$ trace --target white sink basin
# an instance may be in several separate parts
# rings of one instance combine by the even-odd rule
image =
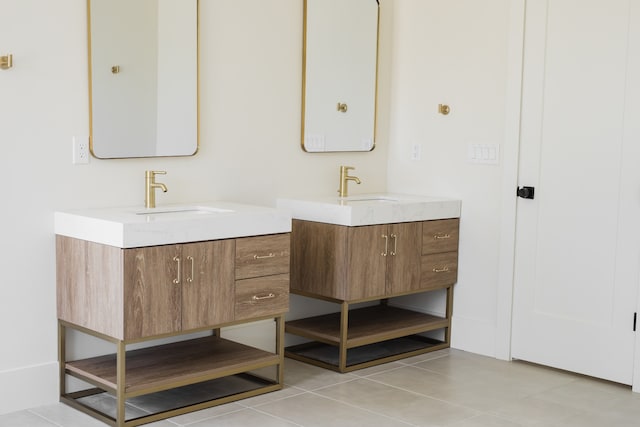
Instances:
[[[122,248],[128,248],[231,238],[291,232],[291,216],[285,211],[265,207],[225,202],[209,202],[187,205],[172,205],[149,209],[142,209],[138,207],[131,207],[78,210],[55,212],[55,233],[62,235]]]
[[[234,211],[230,209],[225,209],[206,206],[173,206],[175,207],[152,208],[141,210],[134,213],[137,215],[152,215],[177,213],[181,215],[183,214],[187,215],[192,214],[207,214],[228,213]]]
[[[326,196],[322,197],[278,198],[277,206],[289,212],[293,218],[304,220],[350,226],[356,226],[454,218],[460,217],[461,200],[447,198],[383,193],[385,194],[370,194],[346,197],[345,198]]]

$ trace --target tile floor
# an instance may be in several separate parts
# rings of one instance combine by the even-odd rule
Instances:
[[[525,426],[636,427],[640,425],[640,393],[635,394],[627,387],[520,362],[505,362],[456,350],[445,350],[346,374],[339,374],[287,359],[285,370],[285,388],[280,391],[149,424],[156,427],[271,426],[364,426],[371,427],[420,426],[495,427]],[[100,427],[105,425],[63,404],[55,404],[0,416],[0,427]]]

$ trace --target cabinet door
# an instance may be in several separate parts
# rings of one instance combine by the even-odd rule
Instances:
[[[177,332],[181,330],[181,285],[173,282],[178,279],[178,265],[176,261],[180,255],[180,245],[167,245],[123,250],[124,304],[124,313],[125,339],[132,339],[162,334]]]
[[[234,264],[235,240],[219,240],[206,242],[186,244],[182,245],[181,261],[182,265],[182,330],[188,330],[232,321],[234,310]]]
[[[389,226],[389,252],[390,252],[387,276],[387,294],[390,295],[407,293],[419,290],[420,286],[421,259],[422,241],[422,222],[413,222],[409,223],[393,224]]]
[[[370,298],[384,297],[386,289],[386,261],[390,257],[391,243],[387,225],[377,225],[374,226],[348,227],[348,253],[346,289],[346,300],[352,301]]]

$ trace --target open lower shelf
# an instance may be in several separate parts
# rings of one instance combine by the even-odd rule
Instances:
[[[448,347],[448,344],[438,340],[416,335],[403,337],[358,347],[347,350],[346,363],[346,368],[359,368],[377,361],[387,361],[396,360],[414,354],[419,354]],[[316,342],[312,342],[285,348],[287,356],[298,360],[319,362],[335,369],[340,366],[340,352],[338,347],[332,345]]]
[[[362,308],[349,311],[348,320],[348,330],[346,344],[346,348],[352,348],[420,333],[448,327],[450,323],[448,319],[427,314],[381,304],[375,306]],[[329,314],[286,322],[285,332],[301,336],[335,346],[340,345],[341,313]]]
[[[274,385],[274,382],[249,374],[239,374],[207,381],[163,391],[144,395],[125,400],[125,421],[138,420],[159,413],[178,410],[182,408],[222,399],[241,394],[247,394]],[[98,390],[67,394],[65,398],[71,400],[75,403],[112,419],[117,417],[117,399],[112,394]]]
[[[125,395],[131,397],[219,378],[278,364],[281,360],[279,355],[213,336],[212,336],[131,351],[126,352]],[[117,360],[116,353],[82,360],[66,362],[65,367],[67,373],[87,381],[107,391],[115,393],[117,386]]]

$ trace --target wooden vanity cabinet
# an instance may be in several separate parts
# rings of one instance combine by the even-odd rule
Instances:
[[[59,334],[61,400],[113,426],[134,426],[282,388],[284,313],[288,311],[289,288],[290,233],[135,248],[119,248],[57,235],[57,295]],[[223,339],[220,335],[221,327],[263,319],[275,319],[275,353]],[[80,360],[66,360],[66,332],[70,328],[116,344],[116,353]],[[168,344],[154,345],[130,351],[130,344],[189,333],[211,331],[211,335]],[[128,401],[138,406],[148,401],[152,408],[157,400],[180,402],[145,416],[131,415]],[[105,393],[115,395],[115,407],[108,413],[102,412],[103,403],[93,406],[88,400]],[[69,375],[94,385],[93,389],[70,393],[66,389]],[[176,396],[184,395],[186,388],[198,388],[193,394],[199,396],[197,401],[188,404]],[[275,367],[275,378],[264,378],[250,372],[267,367]]]
[[[125,339],[129,340],[196,329],[212,325],[231,322],[234,317],[233,307],[234,295],[233,285],[234,277],[233,261],[234,253],[234,240],[221,240],[207,242],[128,249],[123,249],[124,299]]]
[[[340,312],[326,315],[288,321],[285,332],[311,339],[309,343],[286,348],[286,356],[342,372],[346,372],[404,357],[449,347],[453,289],[457,276],[458,236],[459,219],[447,219],[352,227],[301,220],[293,220],[292,244],[291,291],[302,296],[321,299],[341,304]],[[441,317],[393,306],[389,300],[395,297],[437,290],[446,289],[445,317]],[[440,331],[442,339],[421,338],[416,335],[431,331]],[[379,301],[379,306],[351,309],[352,304]],[[397,348],[385,356],[379,344]],[[398,350],[406,343],[409,350]],[[378,355],[369,358],[367,352]]]

